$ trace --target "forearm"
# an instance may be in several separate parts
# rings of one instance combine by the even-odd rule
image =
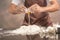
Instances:
[[[33,14],[35,11],[35,13],[38,12],[53,12],[58,10],[59,9],[59,5],[57,4],[53,4],[49,6],[43,7],[42,7],[37,4],[35,4],[30,7],[29,8]]]
[[[18,14],[23,13],[23,12],[26,7],[24,6],[24,2],[26,1],[20,0],[12,0],[11,3],[11,5],[9,7],[9,12],[13,14]]]
[[[18,7],[17,5],[13,4],[11,4],[9,8],[9,12],[13,14],[19,14],[25,12],[25,10],[23,9],[27,8],[23,5],[21,5]]]
[[[46,12],[53,12],[58,10],[59,9],[59,5],[55,0],[54,2],[50,2],[51,5],[50,5],[46,7],[42,7],[43,11]]]
[[[56,5],[50,5],[52,6],[42,7],[44,13],[45,12],[53,12],[58,10],[59,8],[59,6],[58,5],[54,6]]]

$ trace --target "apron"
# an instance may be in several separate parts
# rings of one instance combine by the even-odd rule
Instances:
[[[40,13],[34,13],[30,14],[30,25],[34,25],[34,24],[39,26],[39,25],[44,27],[48,27],[48,26],[52,25],[52,23],[50,19],[49,14],[47,12],[44,12]],[[36,3],[42,7],[46,7],[47,5],[47,4],[46,0],[25,0],[25,6],[28,8],[32,5]],[[29,14],[25,14],[25,19],[23,23],[23,25],[28,25],[29,20],[28,15]]]

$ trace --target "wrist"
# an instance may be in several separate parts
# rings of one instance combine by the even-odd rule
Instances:
[[[39,8],[40,12],[46,12],[45,8],[43,7],[42,6],[40,10]]]

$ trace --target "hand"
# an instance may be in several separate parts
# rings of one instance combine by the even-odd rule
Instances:
[[[21,6],[18,7],[17,5],[17,7],[14,11],[15,15],[16,14],[26,13],[25,12],[26,7],[21,5]]]
[[[30,7],[28,8],[30,9],[32,13],[36,13],[43,12],[44,11],[42,7],[41,7],[37,4],[35,4]]]
[[[21,5],[20,7],[17,7],[16,13],[17,11],[19,15],[21,13],[25,13],[25,11],[26,7]]]

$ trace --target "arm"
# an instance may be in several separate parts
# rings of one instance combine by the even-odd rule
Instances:
[[[23,5],[21,1],[22,0],[18,1],[20,0],[12,0],[11,5],[9,7],[9,12],[13,14],[18,14],[23,13],[23,12],[26,7],[25,8],[24,3]],[[18,4],[22,4],[22,5],[18,5]]]
[[[59,5],[57,1],[58,0],[51,0],[50,3],[51,5],[46,7],[42,7],[42,9],[45,9],[42,11],[47,12],[53,12],[58,10],[59,9]]]
[[[59,4],[58,6],[57,0],[50,0],[50,3],[51,5],[45,7],[41,7],[37,4],[32,5],[29,9],[33,11],[31,12],[53,12],[58,10],[59,8]]]
[[[15,14],[16,8],[17,10],[17,5],[16,5],[12,3],[11,4],[9,7],[9,11],[10,13]]]

